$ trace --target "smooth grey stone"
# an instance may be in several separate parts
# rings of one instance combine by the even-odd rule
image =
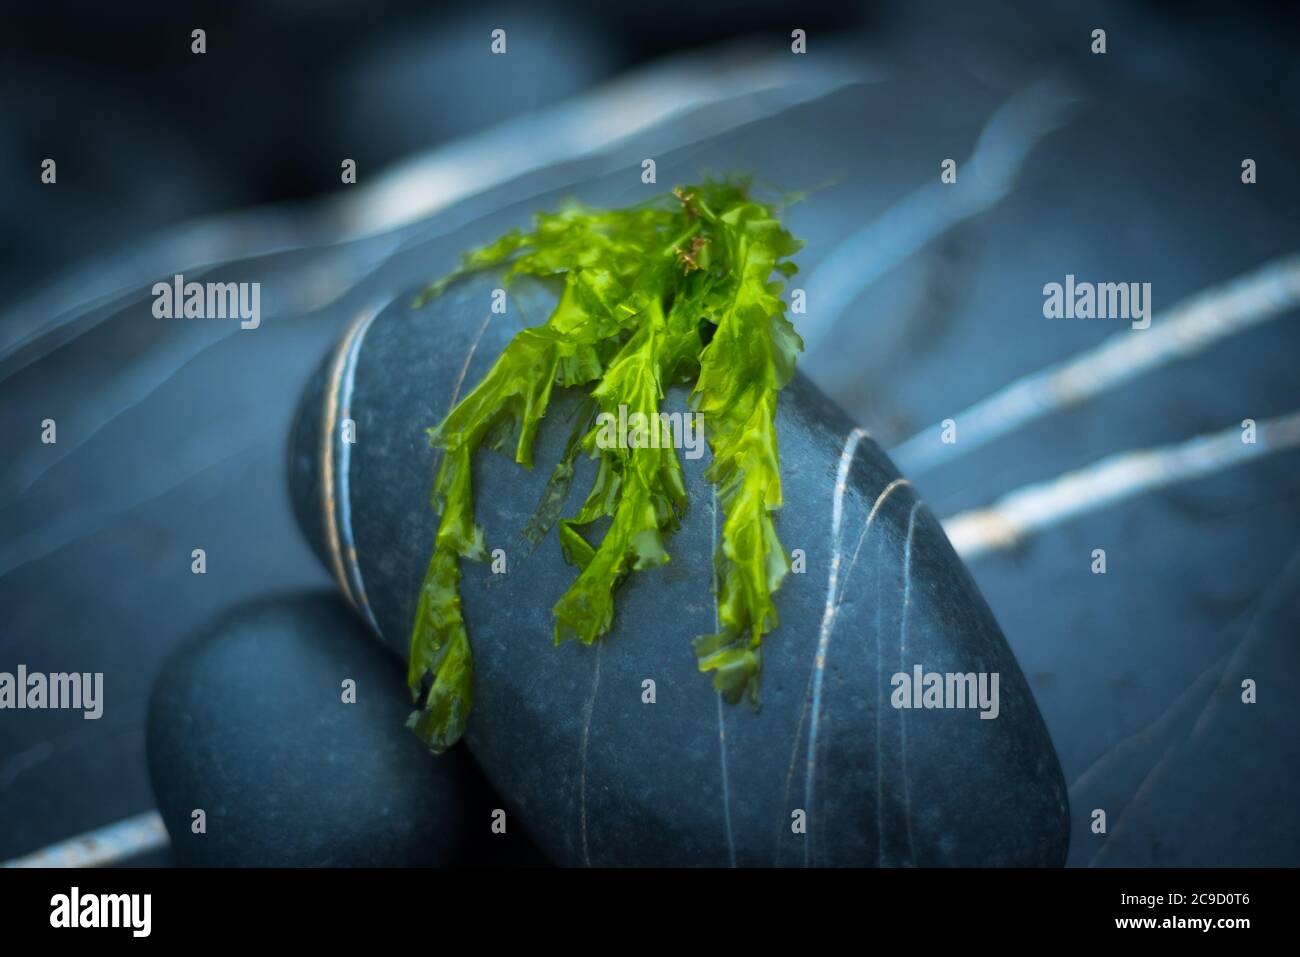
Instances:
[[[179,863],[201,866],[398,866],[455,864],[465,846],[475,771],[455,749],[436,761],[403,727],[406,710],[399,662],[372,641],[342,600],[325,591],[254,602],[234,610],[176,652],[162,668],[150,703],[147,730],[148,765],[154,791]],[[206,834],[191,832],[192,812],[198,807],[206,812]],[[356,703],[343,703],[343,680],[356,681]]]
[[[716,519],[704,473],[709,457],[683,461],[691,504],[682,526],[668,541],[669,565],[630,576],[618,593],[614,629],[594,646],[553,646],[551,608],[577,572],[563,561],[553,528],[535,548],[522,537],[570,429],[579,397],[558,389],[537,441],[532,473],[486,450],[475,458],[474,499],[489,548],[505,548],[509,572],[494,576],[486,563],[463,562],[462,596],[476,667],[476,702],[466,737],[471,752],[546,853],[559,864],[610,865],[1060,865],[1069,843],[1067,796],[1056,755],[1028,687],[991,613],[930,512],[870,438],[860,440],[847,468],[838,536],[833,521],[837,474],[853,427],[813,386],[797,375],[778,403],[785,504],[776,521],[784,547],[806,552],[806,572],[789,576],[776,599],[782,623],[765,641],[760,709],[724,705],[696,665],[692,637],[715,630],[712,566]],[[459,281],[440,299],[418,311],[404,295],[344,344],[352,358],[331,357],[304,396],[291,446],[291,486],[299,521],[325,563],[340,567],[386,644],[403,655],[437,521],[428,500],[437,457],[425,434],[482,375],[521,325],[541,321],[551,300],[539,285],[517,287],[505,317],[488,312],[493,276]],[[996,720],[981,720],[975,709],[903,710],[890,706],[891,676],[917,665],[930,672],[998,672],[1001,708]],[[581,459],[564,514],[574,513],[589,487],[595,463]],[[354,445],[321,428],[344,417],[356,422]],[[828,577],[838,554],[838,612],[827,617]],[[687,390],[675,386],[665,404],[683,409]],[[641,700],[646,679],[655,681],[656,703]],[[326,460],[334,495],[321,494]],[[806,833],[795,833],[800,811],[807,817]]]

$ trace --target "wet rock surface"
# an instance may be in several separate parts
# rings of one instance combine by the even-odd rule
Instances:
[[[179,863],[208,866],[397,866],[454,864],[466,847],[477,775],[458,750],[434,760],[404,728],[405,693],[398,662],[372,641],[340,598],[327,592],[309,592],[240,606],[179,649],[162,669],[148,712],[147,750],[153,788]],[[194,810],[203,810],[205,833],[194,833]],[[355,681],[355,702],[346,703],[344,681]]]
[[[717,524],[711,487],[702,478],[709,459],[683,460],[691,505],[680,529],[669,539],[670,564],[631,576],[620,589],[613,630],[594,647],[552,645],[550,609],[576,573],[561,557],[553,528],[535,548],[522,537],[571,427],[577,396],[559,394],[539,433],[532,473],[487,450],[475,458],[475,503],[490,548],[504,548],[508,571],[495,575],[488,563],[464,562],[462,593],[476,666],[476,703],[466,738],[469,749],[536,840],[556,863],[603,865],[1059,865],[1067,853],[1068,809],[1059,764],[1029,689],[988,607],[932,515],[875,444],[801,377],[782,394],[778,417],[785,498],[776,526],[787,551],[803,550],[804,572],[790,575],[776,598],[782,624],[766,639],[760,710],[723,705],[697,666],[690,640],[715,628],[711,565]],[[490,277],[462,281],[424,310],[399,297],[354,342],[355,372],[332,387],[328,364],[306,394],[295,433],[291,473],[296,512],[323,559],[332,564],[330,537],[355,543],[356,565],[343,561],[352,582],[359,581],[384,642],[403,655],[437,520],[427,500],[436,460],[424,434],[482,375],[523,320],[541,321],[546,299],[535,287],[513,294],[509,315],[489,314]],[[996,718],[982,718],[978,707],[894,707],[895,674],[921,672],[998,676]],[[326,509],[321,495],[323,411],[341,391],[357,437],[346,453],[348,502]],[[594,463],[580,462],[565,510],[572,513],[589,487]],[[340,489],[340,442],[328,442],[334,490]],[[665,403],[669,412],[684,409],[687,390],[674,387]]]

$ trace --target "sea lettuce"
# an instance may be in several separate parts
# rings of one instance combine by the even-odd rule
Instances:
[[[694,639],[701,672],[712,671],[715,686],[727,701],[757,704],[763,637],[778,625],[772,597],[790,568],[771,517],[782,501],[775,414],[777,394],[790,379],[802,342],[788,319],[776,275],[793,276],[799,242],[780,225],[777,207],[753,199],[747,182],[710,180],[626,209],[603,210],[572,203],[537,216],[531,231],[514,230],[463,256],[460,268],[427,288],[414,304],[420,307],[465,273],[501,268],[506,286],[522,275],[563,283],[557,305],[546,323],[518,332],[483,378],[428,435],[443,452],[431,495],[440,520],[412,631],[408,683],[417,706],[408,723],[433,751],[442,752],[462,736],[473,702],[473,660],[460,602],[460,558],[483,559],[484,537],[474,518],[470,458],[481,445],[513,445],[514,461],[531,469],[534,437],[556,386],[586,390],[590,413],[556,470],[551,486],[566,488],[578,453],[599,459],[593,485],[575,516],[559,520],[558,542],[578,576],[554,606],[554,640],[592,643],[612,627],[616,587],[630,572],[667,563],[666,541],[688,506],[681,465],[672,447],[623,448],[597,442],[596,412],[657,415],[668,385],[692,382],[691,407],[701,413],[713,460],[705,475],[716,491],[723,519],[715,562],[719,632]],[[596,537],[590,526],[607,518],[605,533]]]

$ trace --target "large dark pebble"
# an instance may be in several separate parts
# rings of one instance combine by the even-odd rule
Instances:
[[[698,672],[691,638],[715,630],[711,581],[716,516],[703,472],[709,459],[684,460],[691,505],[682,527],[669,541],[670,565],[631,576],[621,588],[613,631],[594,647],[552,645],[550,609],[576,573],[561,557],[554,529],[534,547],[521,536],[568,435],[577,396],[559,393],[539,433],[532,473],[491,452],[476,457],[474,498],[490,547],[506,549],[508,572],[494,575],[487,564],[464,562],[463,600],[477,669],[476,703],[466,738],[470,751],[547,854],[557,863],[604,865],[1060,865],[1069,841],[1067,795],[1057,758],[1034,700],[995,619],[931,513],[869,437],[852,446],[853,424],[800,376],[782,394],[778,419],[786,503],[776,523],[786,550],[803,549],[807,570],[788,577],[777,601],[782,623],[766,641],[760,711],[720,704],[707,676]],[[428,501],[436,460],[424,431],[445,416],[453,398],[476,383],[523,321],[538,322],[547,312],[544,291],[523,287],[513,292],[508,316],[490,315],[491,276],[459,282],[440,299],[418,311],[402,296],[348,341],[351,356],[327,361],[302,402],[291,455],[291,486],[300,523],[327,565],[339,564],[386,644],[403,655],[437,520]],[[975,708],[902,710],[891,706],[892,675],[924,671],[999,675],[998,717],[985,721]],[[565,511],[572,514],[591,485],[592,462],[581,463]],[[340,431],[322,445],[323,422],[355,421],[355,443],[345,446]],[[828,578],[838,554],[837,614],[827,618]],[[838,535],[834,526],[837,474],[848,457]],[[683,409],[687,390],[673,388],[666,408]],[[327,460],[334,496],[321,494]],[[654,703],[645,703],[645,681],[654,681]]]
[[[149,708],[147,734],[148,761],[154,792],[180,863],[204,866],[392,866],[453,864],[461,861],[475,814],[487,834],[490,810],[476,797],[475,772],[457,749],[435,760],[402,726],[408,710],[400,663],[368,634],[339,597],[326,592],[265,600],[233,610],[173,655],[159,675]],[[206,833],[195,833],[195,810],[204,811]],[[355,682],[355,703],[345,703],[345,681]]]

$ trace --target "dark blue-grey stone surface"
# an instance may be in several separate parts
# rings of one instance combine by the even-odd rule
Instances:
[[[1158,310],[1295,251],[1300,182],[1286,173],[1300,152],[1292,50],[1255,17],[1203,12],[1199,31],[1165,8],[1032,6],[912,14],[912,3],[843,50],[867,78],[844,88],[812,90],[807,79],[834,49],[822,36],[775,88],[745,89],[723,103],[692,107],[603,151],[584,154],[584,140],[537,169],[534,118],[502,130],[493,164],[509,177],[391,232],[337,243],[323,228],[333,208],[275,209],[118,247],[0,313],[0,603],[6,610],[0,667],[105,672],[106,713],[96,722],[72,712],[10,712],[0,717],[0,858],[10,858],[152,808],[144,755],[145,704],[164,658],[222,610],[252,598],[331,582],[296,530],[282,473],[295,400],[324,352],[361,311],[452,267],[458,254],[572,195],[595,205],[644,200],[640,160],[656,156],[661,189],[711,170],[748,170],[783,188],[827,184],[788,211],[790,228],[809,243],[798,257],[804,283],[852,236],[868,230],[877,242],[843,268],[855,291],[833,334],[803,358],[804,373],[889,448],[1024,375],[1101,343],[1111,325],[1043,321],[1041,285],[1064,276],[1153,281]],[[989,554],[969,564],[1034,692],[1071,788],[1071,865],[1295,865],[1300,862],[1299,644],[1300,451],[1290,450],[1076,516],[1010,551]],[[911,479],[941,519],[1118,452],[1164,443],[1300,408],[1300,323],[1294,310]],[[1020,131],[1025,160],[1001,200],[963,219],[922,224],[907,199],[936,183],[942,157],[961,163],[954,205],[979,183],[965,162],[1004,104],[1048,76],[1063,79],[1078,101],[1064,124]],[[262,282],[263,326],[244,333],[222,323],[163,322],[150,316],[150,284],[179,270],[194,279]],[[12,153],[24,203],[59,204],[92,229],[86,182],[61,162],[58,189],[36,183],[21,150]],[[1088,54],[1087,37],[1103,12],[1112,45],[1104,58]],[[690,88],[707,89],[719,51],[701,49]],[[1239,680],[1262,675],[1258,705],[1239,704]],[[15,218],[10,244],[29,245],[35,212]],[[101,165],[73,127],[67,150],[82,149],[82,170]],[[1089,574],[1090,550],[1107,547],[1111,574]],[[43,417],[59,419],[59,446],[39,444]],[[207,548],[208,575],[190,574],[190,549]],[[203,154],[225,170],[242,169],[222,146]],[[1258,160],[1259,183],[1240,184],[1240,160]],[[1108,834],[1090,832],[1092,809],[1108,810]],[[801,330],[826,318],[814,294]]]
[[[558,863],[602,865],[1053,865],[1066,857],[1068,809],[1060,767],[1027,685],[988,607],[930,513],[868,437],[856,443],[835,529],[836,475],[853,426],[805,380],[799,377],[782,395],[777,420],[786,506],[776,516],[784,547],[806,552],[806,572],[789,575],[776,600],[782,624],[766,639],[760,710],[724,706],[697,667],[691,639],[716,629],[711,565],[719,516],[703,474],[709,458],[683,459],[691,503],[681,528],[669,540],[670,564],[630,576],[618,591],[614,629],[594,646],[552,646],[550,609],[577,572],[564,562],[553,530],[534,548],[522,536],[571,428],[578,393],[561,394],[540,428],[532,473],[486,450],[475,459],[474,497],[489,549],[505,549],[507,573],[466,561],[461,592],[476,665],[475,704],[466,739],[471,752],[544,850]],[[351,406],[357,441],[350,449],[351,526],[366,594],[387,645],[404,654],[436,523],[427,498],[436,459],[424,432],[445,414],[466,361],[465,389],[476,383],[520,324],[519,313],[544,315],[546,296],[536,287],[519,287],[508,316],[489,316],[492,276],[464,280],[422,310],[401,295],[369,327],[359,347]],[[981,720],[976,710],[903,710],[890,707],[891,677],[917,665],[928,671],[999,673],[1001,710],[996,720]],[[293,445],[294,496],[305,529],[325,553],[318,462],[322,394],[319,382],[307,391]],[[581,459],[565,510],[575,512],[592,481],[594,462]],[[828,579],[835,554],[840,556],[835,616],[826,617]],[[687,389],[671,389],[666,407],[682,410]],[[655,681],[655,703],[642,702],[646,679]],[[796,833],[794,815],[807,817],[807,833]]]
[[[404,730],[404,688],[397,661],[368,639],[344,602],[330,593],[301,593],[261,601],[233,610],[176,651],[163,668],[150,703],[147,743],[151,781],[178,863],[205,866],[400,866],[457,864],[468,842],[476,776],[456,749],[436,761]],[[191,828],[195,808],[206,812],[206,832],[197,834]],[[343,681],[355,681],[355,703],[344,703]],[[481,807],[482,831],[488,830],[487,808]]]

